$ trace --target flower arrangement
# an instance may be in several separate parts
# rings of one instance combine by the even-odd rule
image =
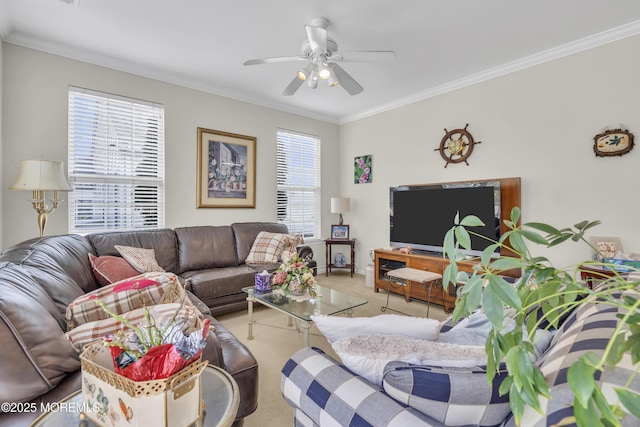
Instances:
[[[307,292],[314,298],[316,295],[316,280],[311,269],[308,266],[307,262],[296,253],[292,257],[282,263],[274,273],[273,280],[274,287],[278,287],[286,294],[294,294],[301,295]]]

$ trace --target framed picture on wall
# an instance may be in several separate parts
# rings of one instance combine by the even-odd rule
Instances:
[[[197,208],[255,208],[256,186],[256,138],[248,136],[213,130],[198,128],[197,149]]]
[[[372,155],[362,155],[354,158],[354,184],[372,183]]]
[[[338,240],[348,240],[349,238],[349,225],[332,225],[331,228],[331,239]]]

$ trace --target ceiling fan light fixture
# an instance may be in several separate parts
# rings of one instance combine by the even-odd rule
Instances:
[[[299,70],[298,69],[297,76],[298,78],[303,81],[307,80],[312,70],[312,68],[311,64],[307,64],[306,66]]]
[[[331,74],[331,72],[326,63],[322,63],[319,67],[318,74],[321,79],[326,80],[330,78]]]
[[[340,83],[335,73],[331,73],[331,74],[328,80],[328,83],[330,87],[333,87],[339,84]]]
[[[307,81],[308,87],[312,89],[316,89],[318,84],[318,74],[316,70],[313,70],[311,73],[310,77]]]

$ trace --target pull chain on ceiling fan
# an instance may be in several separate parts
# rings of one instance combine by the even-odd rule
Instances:
[[[305,25],[307,38],[302,45],[302,55],[296,56],[253,59],[245,61],[243,65],[254,65],[283,62],[306,61],[305,65],[298,70],[296,75],[283,92],[283,96],[292,96],[306,80],[308,87],[316,89],[319,80],[327,80],[330,87],[340,85],[351,95],[356,95],[363,91],[363,87],[336,62],[345,61],[395,61],[395,53],[391,51],[358,51],[339,53],[337,44],[333,39],[329,38],[327,28],[329,21],[323,17],[318,17],[311,20],[311,25]]]

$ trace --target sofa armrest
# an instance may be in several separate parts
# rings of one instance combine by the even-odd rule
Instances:
[[[400,427],[405,426],[421,426],[442,427],[444,426],[413,409],[405,406],[390,397],[380,388],[359,377],[317,348],[305,347],[294,354],[286,363],[282,370],[281,391],[287,403],[294,408],[294,416],[301,421],[300,425],[308,425],[309,420],[315,425],[362,425]],[[304,420],[308,424],[301,424]]]
[[[298,255],[306,261],[309,261],[313,259],[314,253],[311,247],[307,245],[298,245],[297,248]]]
[[[297,251],[298,255],[305,261],[306,261],[309,267],[312,271],[314,276],[318,275],[317,274],[317,262],[313,259],[314,253],[311,247],[306,245],[297,245]]]
[[[204,315],[207,316],[211,316],[212,314],[210,308],[196,296],[189,290],[186,290],[186,293],[192,303],[195,307],[197,309]]]

